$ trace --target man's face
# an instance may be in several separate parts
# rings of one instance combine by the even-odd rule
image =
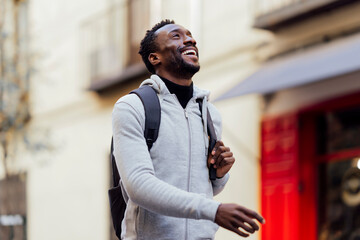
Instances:
[[[159,68],[162,68],[170,73],[179,77],[190,78],[200,69],[199,61],[199,57],[198,50],[196,46],[196,42],[191,35],[190,31],[179,25],[173,24],[168,24],[161,28],[156,31],[157,37],[155,41],[158,46],[157,54],[159,55],[160,61]]]

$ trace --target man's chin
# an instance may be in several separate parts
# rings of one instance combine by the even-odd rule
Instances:
[[[200,66],[199,62],[189,61],[185,61],[185,59],[183,58],[178,58],[173,60],[170,65],[171,66],[177,66],[174,68],[172,67],[170,71],[174,72],[172,73],[180,77],[189,79],[190,78],[196,73],[200,70]]]
[[[200,65],[194,65],[191,67],[192,68],[188,70],[193,74],[197,73],[200,69]]]
[[[188,79],[192,78],[192,76],[200,70],[200,65],[193,65],[187,64],[182,67],[180,72],[178,73],[183,77]]]
[[[199,62],[194,63],[194,62],[183,61],[181,65],[182,69],[184,69],[186,71],[193,72],[194,74],[199,71],[200,67],[200,66]]]

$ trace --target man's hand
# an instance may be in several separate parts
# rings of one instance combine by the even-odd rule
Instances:
[[[255,219],[264,225],[265,221],[264,218],[254,211],[248,209],[242,206],[235,204],[220,204],[217,211],[215,219],[215,223],[222,227],[231,231],[243,237],[247,237],[251,234],[260,229],[257,223],[252,219]],[[240,231],[239,228],[246,231]]]
[[[231,168],[235,161],[235,158],[233,157],[233,153],[231,152],[229,147],[224,146],[224,143],[221,141],[217,141],[214,148],[208,158],[208,166],[210,166],[210,164],[214,164],[214,168],[216,169],[216,175],[218,178],[222,178]]]

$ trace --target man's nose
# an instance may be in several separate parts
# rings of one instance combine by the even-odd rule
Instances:
[[[184,43],[184,45],[186,45],[190,43],[195,46],[196,45],[196,41],[192,36],[188,36],[188,34],[185,38]]]

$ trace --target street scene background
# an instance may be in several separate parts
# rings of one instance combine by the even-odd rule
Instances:
[[[231,177],[224,191],[214,198],[221,202],[234,202],[260,212],[266,218],[266,225],[247,239],[290,240],[360,239],[360,9],[360,2],[355,0],[183,0],[73,0],[0,0],[0,240],[84,240],[115,239],[111,223],[107,191],[111,186],[110,150],[112,109],[117,99],[135,89],[149,75],[137,52],[145,31],[163,19],[171,19],[190,30],[196,40],[199,50],[201,70],[193,77],[194,85],[211,91],[210,100],[221,112],[223,123],[223,140],[231,149],[237,161],[230,172]],[[216,236],[217,240],[240,239],[236,234],[220,228]]]

